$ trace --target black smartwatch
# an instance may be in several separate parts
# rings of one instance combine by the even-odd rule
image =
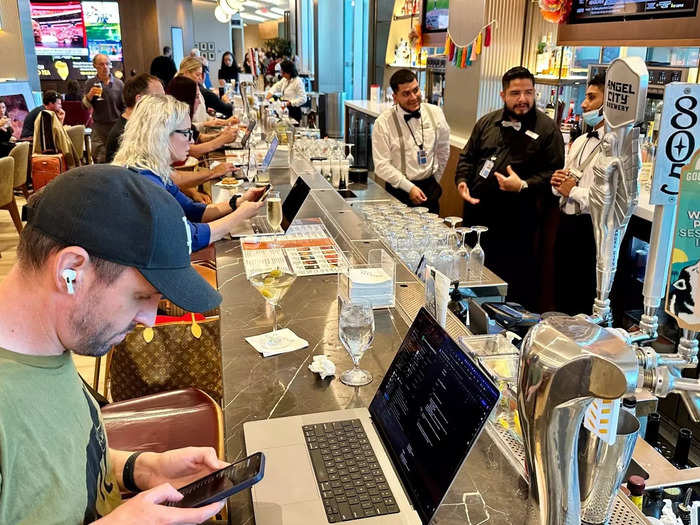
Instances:
[[[236,210],[237,206],[237,201],[241,196],[237,194],[235,195],[233,195],[229,201],[229,206],[230,206],[232,210]]]

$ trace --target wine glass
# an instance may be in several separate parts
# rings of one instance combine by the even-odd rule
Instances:
[[[279,230],[282,219],[282,210],[281,197],[279,191],[270,191],[266,200],[266,204],[267,216],[266,214],[267,221],[273,233],[273,244],[277,246],[277,233]]]
[[[485,254],[483,249],[480,244],[480,238],[482,233],[488,231],[488,228],[484,226],[473,226],[471,230],[477,233],[477,243],[471,250],[470,255],[469,272],[473,280],[480,281],[482,278],[482,270],[484,266],[485,258]]]
[[[461,223],[463,219],[460,217],[451,216],[444,219],[451,227],[451,229],[448,238],[448,243],[452,249],[456,251],[459,246],[459,235],[456,231],[455,228],[457,224]]]
[[[341,382],[349,386],[362,386],[370,383],[373,378],[370,372],[359,368],[359,362],[365,352],[372,343],[375,329],[373,309],[370,302],[361,300],[341,301],[339,321],[339,338],[349,354],[353,362],[353,368],[342,373],[340,377]]]
[[[470,254],[466,240],[466,234],[472,232],[472,228],[468,227],[460,227],[456,229],[457,233],[461,235],[461,243],[460,247],[457,251],[457,264],[456,262],[458,278],[461,281],[467,281],[469,276],[469,270]]]
[[[263,344],[264,348],[271,350],[279,350],[284,348],[288,343],[288,339],[279,334],[277,330],[277,306],[289,289],[295,280],[296,276],[293,271],[286,263],[273,264],[273,268],[267,270],[253,275],[249,278],[251,283],[272,307],[273,311],[273,328],[272,332],[268,334]]]
[[[349,161],[349,163],[350,167],[354,166],[354,161],[355,163],[354,157],[352,154],[352,148],[356,145],[352,143],[346,143],[345,146],[349,148],[349,152],[345,159]]]

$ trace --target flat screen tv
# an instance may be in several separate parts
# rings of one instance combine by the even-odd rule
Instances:
[[[685,17],[696,16],[698,0],[574,0],[569,20],[569,23],[604,22],[611,21],[633,20],[674,17]]]
[[[422,28],[423,32],[440,32],[447,31],[449,19],[449,0],[424,0],[423,11],[423,23]]]
[[[91,60],[95,54],[102,53],[110,57],[113,67],[123,60],[118,3],[113,1],[78,1],[74,0],[62,1],[39,0],[30,2],[35,46],[40,79],[53,80],[84,79],[95,75]]]

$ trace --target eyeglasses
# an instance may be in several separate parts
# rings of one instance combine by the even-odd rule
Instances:
[[[193,130],[190,128],[186,129],[181,129],[183,130],[177,129],[172,132],[174,133],[178,133],[184,135],[190,142],[193,138]]]

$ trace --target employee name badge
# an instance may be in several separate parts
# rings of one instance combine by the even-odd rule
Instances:
[[[427,165],[427,155],[425,150],[421,147],[417,152],[417,161],[419,166],[422,166]]]
[[[480,176],[485,179],[488,178],[489,175],[493,169],[496,158],[497,157],[493,156],[492,157],[486,160],[479,173]]]

